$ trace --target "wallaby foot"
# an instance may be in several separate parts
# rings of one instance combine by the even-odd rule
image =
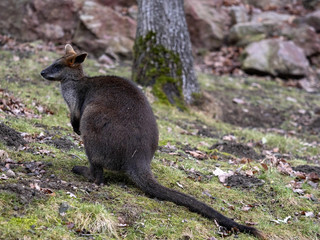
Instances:
[[[90,168],[89,168],[85,166],[75,166],[72,168],[72,172],[76,174],[84,176],[84,177],[89,179],[89,181],[92,181],[98,185],[103,184],[104,182],[103,169],[102,167],[92,166],[91,164]]]

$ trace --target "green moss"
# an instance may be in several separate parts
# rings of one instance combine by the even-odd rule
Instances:
[[[185,109],[182,88],[182,66],[179,54],[167,49],[162,45],[156,43],[156,34],[151,31],[144,36],[138,37],[135,43],[134,50],[134,57],[135,61],[140,61],[134,63],[132,75],[132,79],[138,83],[145,86],[153,85],[152,92],[157,98],[159,102],[163,104],[169,105],[171,104],[176,106],[181,109]]]

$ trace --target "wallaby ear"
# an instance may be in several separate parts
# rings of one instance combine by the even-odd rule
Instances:
[[[76,54],[76,53],[70,44],[66,44],[65,47],[65,54],[67,55]]]
[[[85,53],[81,53],[76,56],[74,62],[74,64],[80,64],[85,61],[86,58],[88,54],[84,52]]]

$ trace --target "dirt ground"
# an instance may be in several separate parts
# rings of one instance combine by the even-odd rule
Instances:
[[[13,129],[3,123],[0,123],[0,140],[8,146],[12,146],[17,148],[26,144],[27,143],[23,138],[20,133]]]

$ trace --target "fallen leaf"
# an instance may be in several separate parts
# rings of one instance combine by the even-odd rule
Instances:
[[[9,157],[8,153],[6,151],[2,150],[0,150],[0,162],[2,162],[4,160],[8,159]]]
[[[289,216],[284,219],[283,220],[279,219],[275,220],[271,220],[272,222],[276,222],[278,224],[283,223],[287,224],[288,220],[292,217],[290,216]]]
[[[30,188],[35,189],[39,191],[41,190],[41,189],[38,183],[36,182],[32,183],[30,183]]]
[[[245,104],[245,101],[243,99],[237,98],[233,98],[233,101],[232,99],[233,103],[240,104]]]
[[[319,180],[319,176],[316,172],[312,172],[307,175],[307,179],[314,182],[318,182]]]
[[[74,228],[75,224],[73,222],[69,222],[66,224],[68,229],[70,230]]]
[[[313,212],[305,212],[305,216],[307,217],[314,218],[315,216]]]
[[[287,97],[286,100],[292,102],[296,103],[298,101],[296,99],[291,97]]]
[[[69,195],[69,197],[73,198],[77,198],[73,193],[69,192],[67,192],[67,195]]]
[[[175,183],[179,186],[179,187],[183,189],[184,188],[183,185],[178,182]]]
[[[243,211],[248,212],[251,208],[252,210],[252,207],[247,205],[245,206],[244,206],[240,209]]]
[[[268,168],[267,164],[263,163],[261,163],[261,165],[263,168],[263,169],[267,171],[268,169]]]
[[[3,173],[0,177],[1,180],[7,180],[9,178],[4,174]]]
[[[245,221],[245,224],[248,225],[257,225],[259,223],[255,222]]]
[[[233,173],[235,172],[231,171],[225,172],[219,168],[217,167],[213,172],[214,175],[217,176],[218,176],[220,182],[223,183],[225,182],[227,178],[235,174]]]
[[[252,170],[246,170],[245,173],[247,176],[253,176],[254,174]]]
[[[227,135],[223,137],[223,140],[226,141],[236,141],[236,137],[232,135]]]
[[[294,189],[293,192],[298,193],[300,195],[304,194],[304,190],[300,189]]]
[[[205,153],[204,153],[198,150],[194,151],[186,151],[186,153],[188,153],[193,157],[197,159],[202,160],[208,157],[207,156]]]
[[[51,189],[47,188],[41,188],[41,190],[44,194],[52,196],[55,196],[55,194]]]

